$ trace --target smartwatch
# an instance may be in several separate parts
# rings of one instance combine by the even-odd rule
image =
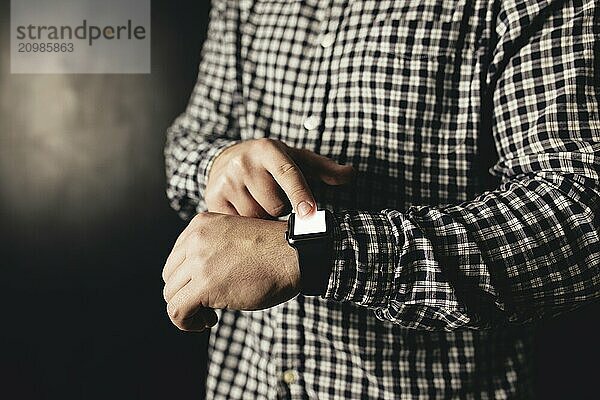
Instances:
[[[312,216],[304,218],[298,218],[295,213],[289,215],[286,236],[286,242],[296,250],[300,271],[300,293],[304,295],[316,296],[325,294],[327,287],[332,266],[333,251],[332,224],[333,218],[331,212],[324,210],[319,210]]]

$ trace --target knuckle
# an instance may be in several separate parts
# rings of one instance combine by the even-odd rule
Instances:
[[[186,326],[184,321],[179,321],[171,320],[171,321],[175,327],[179,329],[181,331],[187,331]]]
[[[217,203],[233,190],[239,186],[237,177],[241,174],[238,173],[229,172],[221,175],[210,184],[207,186],[204,194],[204,198],[207,203],[208,204],[212,203],[213,204]]]
[[[262,156],[269,153],[278,152],[282,152],[283,143],[277,140],[269,138],[262,138],[254,140],[254,143],[256,147],[255,150],[256,150],[255,154],[260,154],[262,158]]]
[[[275,140],[274,140],[270,138],[261,138],[257,139],[253,142],[260,148],[265,149],[272,148],[275,144]]]
[[[182,321],[178,321],[176,325],[179,330],[186,332],[188,332],[192,330],[191,328],[192,328],[189,321],[187,320],[180,320]]]
[[[228,174],[223,176],[220,182],[219,188],[221,192],[229,192],[236,189],[239,185],[239,181],[238,177],[243,174],[241,171],[240,172],[236,172],[232,174]]]
[[[276,217],[282,215],[286,211],[288,207],[285,203],[281,202],[270,206],[266,211],[272,216]]]
[[[222,196],[221,197],[220,192],[211,190],[207,189],[205,193],[204,198],[209,210],[215,208],[220,201]]]
[[[167,313],[169,317],[175,324],[179,323],[182,318],[182,312],[181,307],[173,302],[169,302],[167,306]]]
[[[282,176],[288,176],[297,172],[297,168],[294,164],[290,162],[285,162],[287,163],[280,164],[277,168],[277,173]]]
[[[245,155],[239,155],[231,160],[230,162],[230,166],[232,170],[233,170],[235,174],[244,173],[244,174],[248,172],[250,168],[250,163],[248,159]],[[232,179],[232,175],[227,175],[227,178]]]

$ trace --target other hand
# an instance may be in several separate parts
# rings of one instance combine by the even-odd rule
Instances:
[[[167,312],[172,322],[182,330],[201,331],[217,323],[217,316],[213,309],[257,310],[274,306],[290,299],[299,293],[300,272],[295,251],[285,241],[286,222],[209,213],[201,213],[196,216],[178,238],[163,270],[165,285],[163,293],[167,304]]]
[[[342,185],[350,182],[353,176],[353,167],[346,165],[341,165],[330,159],[308,150],[291,148],[282,142],[270,139],[259,139],[241,142],[226,149],[216,158],[210,171],[204,197],[209,211],[214,212],[258,218],[278,217],[289,212],[289,203],[300,217],[311,214],[315,209],[316,203],[306,179],[317,179],[329,185]]]

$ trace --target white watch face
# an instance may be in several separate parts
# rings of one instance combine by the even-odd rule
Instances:
[[[322,233],[326,232],[326,215],[324,210],[320,210],[308,217],[299,217],[295,214],[294,223],[294,230],[293,235],[296,236],[309,234]]]

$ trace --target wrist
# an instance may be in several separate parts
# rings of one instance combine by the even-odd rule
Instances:
[[[275,257],[275,260],[278,265],[283,267],[282,279],[286,288],[298,293],[300,289],[300,270],[297,253],[292,247],[290,247],[285,239],[285,234],[287,230],[287,222],[283,221],[275,221],[274,238],[277,244],[278,251]]]

